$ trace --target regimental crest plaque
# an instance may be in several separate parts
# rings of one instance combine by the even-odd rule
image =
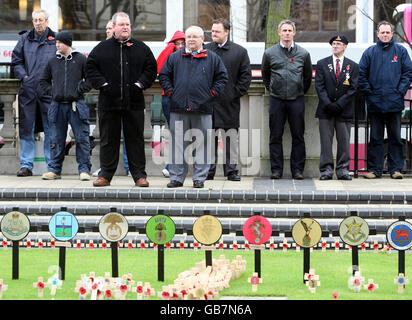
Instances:
[[[30,222],[26,215],[20,212],[16,211],[12,211],[3,216],[1,223],[1,231],[6,238],[11,241],[17,241],[21,240],[25,238],[29,232],[30,228]]]
[[[357,216],[351,216],[344,219],[341,223],[339,229],[339,234],[341,239],[347,244],[351,246],[356,246],[360,245],[366,241],[369,235],[369,227],[367,223],[364,219]]]
[[[265,218],[258,215],[256,215],[249,218],[245,223],[243,227],[243,232],[244,236],[248,242],[252,244],[259,245],[264,244],[270,237],[272,233],[272,227],[269,221]]]
[[[173,239],[176,230],[174,221],[168,216],[164,215],[156,215],[149,219],[146,224],[146,234],[149,240],[156,244],[161,245],[165,244],[169,242]]]
[[[401,250],[408,250],[412,245],[412,224],[406,221],[397,221],[390,225],[387,231],[386,237],[388,242],[394,249]]]
[[[220,238],[222,234],[222,226],[220,221],[216,217],[209,215],[205,215],[198,218],[195,222],[193,226],[193,235],[196,241],[204,245],[211,245],[217,242]]]
[[[106,241],[115,242],[122,240],[126,236],[128,232],[128,223],[125,217],[119,213],[113,212],[109,212],[108,214],[104,215],[101,219],[99,223],[99,231],[101,235]]]
[[[295,242],[300,246],[304,248],[310,248],[317,244],[320,241],[322,233],[321,227],[317,221],[311,218],[302,218],[296,222],[292,229],[292,236]]]
[[[54,214],[51,218],[49,222],[49,230],[51,235],[56,239],[60,241],[68,241],[74,238],[79,230],[79,224],[76,217],[72,213],[64,211],[61,211]]]

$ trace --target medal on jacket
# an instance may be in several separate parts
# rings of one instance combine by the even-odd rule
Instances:
[[[328,64],[329,70],[331,73],[333,71],[333,67],[332,64]]]
[[[350,72],[349,74],[350,69],[350,65],[347,65],[346,68],[346,74],[345,72],[346,77],[345,82],[344,80],[343,85],[350,85],[349,81],[350,77]]]

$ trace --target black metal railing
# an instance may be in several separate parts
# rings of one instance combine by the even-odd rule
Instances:
[[[370,125],[364,96],[359,90],[355,97],[354,104],[354,117],[352,123],[354,134],[353,142],[351,146],[350,171],[354,172],[354,177],[357,178],[362,173],[367,171],[367,149],[369,138]],[[404,144],[404,150],[405,162],[402,172],[408,174],[412,174],[412,97],[410,98],[405,98],[405,107],[402,113],[401,124],[401,137]],[[384,140],[385,147],[384,164],[383,173],[388,173],[387,164],[387,139]]]

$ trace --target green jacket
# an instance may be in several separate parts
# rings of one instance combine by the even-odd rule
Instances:
[[[295,43],[290,51],[282,47],[278,43],[273,46],[265,50],[262,60],[262,77],[266,88],[273,97],[284,100],[294,100],[299,97],[304,95],[310,87],[312,79],[312,65],[309,52]]]

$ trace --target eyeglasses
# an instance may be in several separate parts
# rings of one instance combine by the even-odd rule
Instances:
[[[46,21],[48,19],[44,19],[41,18],[37,19],[33,19],[32,21],[35,23],[40,22],[38,23],[42,23]]]
[[[200,36],[196,35],[190,35],[185,37],[187,38],[185,39],[197,39],[202,38]]]

